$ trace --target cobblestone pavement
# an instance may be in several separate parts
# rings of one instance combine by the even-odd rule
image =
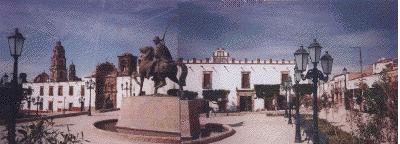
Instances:
[[[289,125],[287,119],[281,116],[266,116],[266,114],[260,113],[251,113],[238,116],[227,116],[221,117],[201,118],[201,123],[217,123],[228,124],[235,129],[236,133],[232,136],[214,143],[219,144],[272,144],[285,144],[294,143],[295,131],[295,125]],[[306,137],[302,136],[303,140]]]
[[[249,144],[281,144],[294,143],[295,125],[287,125],[287,118],[280,116],[268,116],[264,113],[247,113],[245,114],[241,114],[237,116],[220,116],[208,118],[202,117],[200,119],[201,123],[217,123],[228,124],[234,128],[236,132],[233,136],[227,138],[217,142],[219,144],[240,144],[244,143]],[[92,125],[95,121],[110,119],[118,119],[118,111],[113,112],[101,113],[93,113],[93,116],[82,115],[80,116],[55,119],[55,127],[61,130],[66,130],[67,124],[73,133],[83,132],[86,140],[90,140],[90,143],[103,144],[122,144],[135,143],[126,139],[122,139],[117,136],[109,135],[105,135],[102,133]],[[5,135],[4,126],[0,126],[1,135]],[[5,141],[0,141],[1,144]],[[144,142],[137,142],[142,144]]]

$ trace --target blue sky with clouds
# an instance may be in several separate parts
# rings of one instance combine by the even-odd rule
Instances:
[[[6,38],[17,26],[27,39],[23,55],[20,61],[20,71],[27,72],[30,79],[39,73],[44,71],[49,72],[51,50],[60,39],[66,50],[67,63],[75,62],[78,76],[85,76],[94,71],[96,65],[107,60],[116,64],[118,55],[127,51],[137,56],[139,47],[152,45],[152,38],[156,35],[162,35],[166,26],[170,23],[166,38],[167,45],[174,57],[195,58],[209,57],[212,50],[218,47],[226,48],[237,59],[249,58],[276,59],[293,59],[293,52],[302,44],[307,46],[311,43],[313,38],[317,38],[321,44],[334,58],[334,71],[338,71],[345,67],[352,69],[357,65],[358,57],[357,50],[349,48],[355,46],[363,47],[363,58],[366,63],[372,63],[380,57],[397,57],[397,1],[381,1],[286,1],[222,0],[205,1],[169,0],[132,1],[124,0],[20,0],[14,1],[8,0],[1,0],[0,5],[0,37],[4,38],[0,43],[0,73],[11,72],[12,68],[12,60],[8,52],[8,46]]]

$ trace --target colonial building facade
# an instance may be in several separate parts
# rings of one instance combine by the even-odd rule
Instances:
[[[254,111],[264,109],[264,99],[256,97],[254,86],[258,84],[265,85],[279,85],[290,76],[294,75],[294,61],[286,60],[274,60],[270,59],[264,60],[259,59],[251,60],[247,59],[241,60],[237,60],[231,57],[229,53],[224,48],[217,48],[212,54],[211,58],[201,59],[197,59],[195,58],[183,61],[188,68],[188,77],[187,75],[185,90],[193,91],[198,93],[201,99],[203,90],[221,89],[230,91],[229,95],[228,95],[225,109],[229,111]],[[117,107],[120,107],[124,97],[139,95],[139,85],[134,80],[134,76],[117,76]],[[178,85],[167,79],[167,85],[160,89],[159,88],[159,93],[166,93],[170,89],[175,89],[179,87]],[[144,82],[144,90],[146,94],[152,94],[154,91],[153,87],[154,85],[151,80],[146,79]]]
[[[81,105],[80,98],[83,98],[83,106],[86,111],[89,106],[90,91],[85,87],[85,82],[91,78],[83,78],[83,81],[78,81],[56,82],[52,82],[34,83],[32,82],[24,83],[23,87],[32,89],[33,91],[28,97],[32,101],[24,101],[23,109],[26,110],[36,111],[37,110],[41,112],[60,112],[64,110],[67,111],[80,111]],[[92,95],[91,106],[94,107],[95,105],[95,91],[96,90],[92,89],[91,94]],[[38,102],[38,98],[43,100]]]
[[[90,92],[85,85],[85,81],[91,79],[91,77],[87,77],[82,79],[76,76],[76,71],[75,66],[72,62],[69,68],[69,73],[67,73],[66,63],[65,50],[60,41],[58,41],[53,49],[51,59],[50,71],[50,75],[44,72],[43,72],[35,77],[32,82],[28,82],[23,84],[24,88],[32,89],[33,93],[29,93],[28,98],[24,103],[21,109],[28,110],[37,110],[41,112],[57,112],[65,110],[68,111],[79,111],[82,105],[87,110],[89,106]],[[93,88],[92,93],[91,101],[91,105],[95,107],[95,92]]]
[[[352,71],[332,76],[332,79],[327,82],[321,82],[318,87],[318,97],[325,95],[329,98],[329,100],[335,103],[344,104],[345,94],[344,96],[345,90],[349,90],[353,93],[348,97],[353,101],[355,101],[355,96],[356,90],[360,88],[360,83],[364,83],[368,88],[372,88],[373,84],[381,80],[381,74],[383,73],[387,74],[392,81],[397,80],[397,59],[392,59],[382,58],[372,64],[367,65],[363,70],[362,74],[358,71]]]
[[[114,64],[107,62],[97,65],[93,74],[82,79],[77,78],[74,63],[69,67],[68,80],[67,78],[65,66],[65,52],[60,42],[57,42],[56,46],[53,51],[51,70],[50,76],[43,72],[36,77],[33,82],[24,84],[24,87],[33,89],[34,91],[31,96],[43,98],[43,104],[40,109],[44,111],[59,111],[60,109],[73,110],[78,110],[80,97],[86,98],[84,103],[86,110],[89,103],[89,90],[85,86],[85,82],[90,79],[96,82],[95,89],[91,91],[92,99],[92,106],[97,109],[110,108],[120,108],[123,100],[127,97],[139,95],[139,85],[135,81],[135,74],[138,70],[138,58],[128,53],[118,56],[118,69]],[[234,58],[223,48],[218,48],[212,53],[210,58],[200,59],[195,58],[191,59],[183,60],[188,69],[185,90],[193,91],[198,93],[198,99],[203,97],[202,90],[216,90],[220,89],[230,91],[225,100],[226,102],[222,109],[229,111],[253,111],[265,109],[264,99],[256,97],[256,94],[254,85],[278,85],[294,74],[294,61],[286,60],[259,59],[251,60],[248,59],[238,60]],[[154,94],[154,85],[153,81],[149,79],[145,79],[143,88],[144,94]],[[159,89],[158,93],[166,93],[171,89],[177,89],[179,85],[167,79],[167,85]],[[23,109],[33,109],[33,107],[28,108],[28,103]],[[178,67],[178,76],[182,70]],[[282,90],[281,95],[285,94]]]

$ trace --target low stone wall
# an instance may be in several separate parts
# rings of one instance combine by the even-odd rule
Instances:
[[[108,112],[117,111],[121,109],[119,108],[112,108],[110,109],[103,109],[97,110],[97,112],[102,113]]]
[[[182,144],[199,144],[210,143],[214,142],[219,141],[235,134],[236,132],[233,128],[227,125],[220,124],[216,124],[212,123],[211,125],[220,125],[226,130],[220,134],[217,135],[204,138],[202,138],[194,140],[190,140],[182,142]]]
[[[136,134],[120,132],[119,133],[115,125],[118,121],[117,119],[107,119],[109,120],[104,120],[95,122],[92,126],[98,132],[99,136],[104,135],[112,136],[117,138],[120,139],[128,139],[134,142],[141,142],[162,143],[173,143],[194,144],[199,144],[210,143],[218,141],[233,135],[235,134],[235,130],[231,127],[227,125],[212,123],[206,125],[220,126],[225,130],[222,132],[209,137],[201,138],[194,140],[186,140],[182,141],[182,139],[178,136],[164,136]]]

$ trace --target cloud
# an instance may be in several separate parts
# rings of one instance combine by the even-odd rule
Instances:
[[[363,47],[363,59],[365,64],[372,63],[380,57],[397,57],[397,29],[393,29],[397,18],[392,16],[396,8],[390,5],[394,1],[385,1],[381,6],[379,2],[373,2],[373,9],[368,7],[371,3],[358,5],[353,1],[349,6],[344,2],[333,1],[333,2],[324,1],[314,2],[295,1],[287,2],[264,2],[248,4],[240,4],[240,6],[225,6],[223,2],[207,1],[195,1],[186,5],[193,5],[195,12],[200,14],[207,13],[199,17],[193,14],[193,17],[187,17],[186,21],[196,21],[200,18],[205,19],[211,19],[216,16],[232,24],[227,23],[208,21],[207,25],[214,25],[223,24],[228,28],[232,28],[225,32],[216,31],[217,35],[209,31],[215,29],[207,29],[202,22],[198,23],[193,22],[188,28],[183,24],[180,28],[188,31],[182,31],[178,34],[190,35],[179,40],[179,47],[185,50],[177,52],[183,57],[189,58],[194,57],[210,57],[211,53],[215,48],[220,47],[226,48],[234,57],[251,59],[260,58],[287,59],[292,59],[294,51],[301,45],[308,46],[312,41],[316,37],[321,44],[334,58],[335,67],[355,67],[358,63],[358,51],[348,47],[357,46]],[[198,39],[196,27],[201,28],[202,39]],[[366,26],[358,27],[361,22],[365,22]],[[385,22],[377,23],[384,17]],[[358,10],[363,13],[353,14]],[[385,13],[391,13],[387,18]],[[386,7],[391,9],[385,12]],[[364,14],[360,19],[359,14]],[[354,12],[345,13],[350,10]],[[212,18],[205,18],[209,15]],[[353,21],[351,18],[358,19]]]
[[[178,4],[179,22],[179,33],[181,40],[210,40],[219,38],[223,34],[230,31],[235,29],[236,26],[234,22],[222,16],[217,13],[211,13],[206,7],[201,5],[194,2],[182,2]]]
[[[130,52],[136,55],[140,47],[152,45],[152,38],[156,35],[162,35],[167,25],[172,24],[166,35],[167,45],[174,57],[195,58],[210,57],[213,50],[219,47],[225,48],[235,57],[241,59],[245,58],[252,59],[258,58],[293,59],[293,52],[302,44],[307,47],[315,37],[321,44],[334,58],[334,71],[338,71],[345,67],[355,67],[358,63],[358,51],[348,47],[357,46],[363,47],[363,59],[366,64],[371,63],[380,57],[397,57],[397,9],[394,1],[380,1],[368,2],[352,1],[348,2],[338,1],[290,1],[242,2],[234,4],[223,1],[187,1],[167,0],[163,1],[153,0],[124,1],[118,0],[109,1],[101,0],[91,0],[87,1],[75,0],[65,0],[53,1],[49,0],[31,1],[0,1],[0,15],[2,19],[0,23],[0,37],[6,37],[12,32],[14,27],[18,27],[27,38],[23,55],[20,60],[21,71],[28,71],[32,77],[44,70],[48,71],[50,60],[51,51],[57,40],[61,40],[66,50],[66,55],[68,64],[73,60],[76,65],[78,76],[85,76],[91,73],[97,64],[106,60],[116,63],[116,56],[125,52]],[[0,73],[11,72],[12,60],[8,53],[8,43],[4,38],[0,43],[0,67]],[[178,17],[177,21],[171,20]]]
[[[97,0],[93,1],[33,1],[15,4],[14,2],[6,1],[1,1],[0,9],[0,14],[6,21],[0,21],[0,36],[4,37],[9,35],[14,27],[19,27],[21,31],[26,38],[24,52],[20,59],[21,71],[27,70],[30,79],[39,73],[44,71],[48,71],[50,64],[50,57],[56,41],[61,40],[66,50],[67,65],[74,61],[76,67],[78,76],[86,76],[94,71],[96,64],[107,60],[116,63],[116,56],[125,52],[130,52],[136,56],[138,53],[138,48],[149,45],[153,45],[152,38],[156,35],[161,35],[170,19],[176,15],[176,2],[171,0],[163,1],[101,1]],[[172,25],[167,34],[167,43],[173,55],[177,56],[177,41],[176,26]],[[4,67],[0,72],[11,72],[10,68],[12,61],[8,53],[0,53],[0,66]],[[1,51],[8,51],[8,45],[6,41],[0,41]],[[34,69],[24,69],[24,67],[30,67]]]

